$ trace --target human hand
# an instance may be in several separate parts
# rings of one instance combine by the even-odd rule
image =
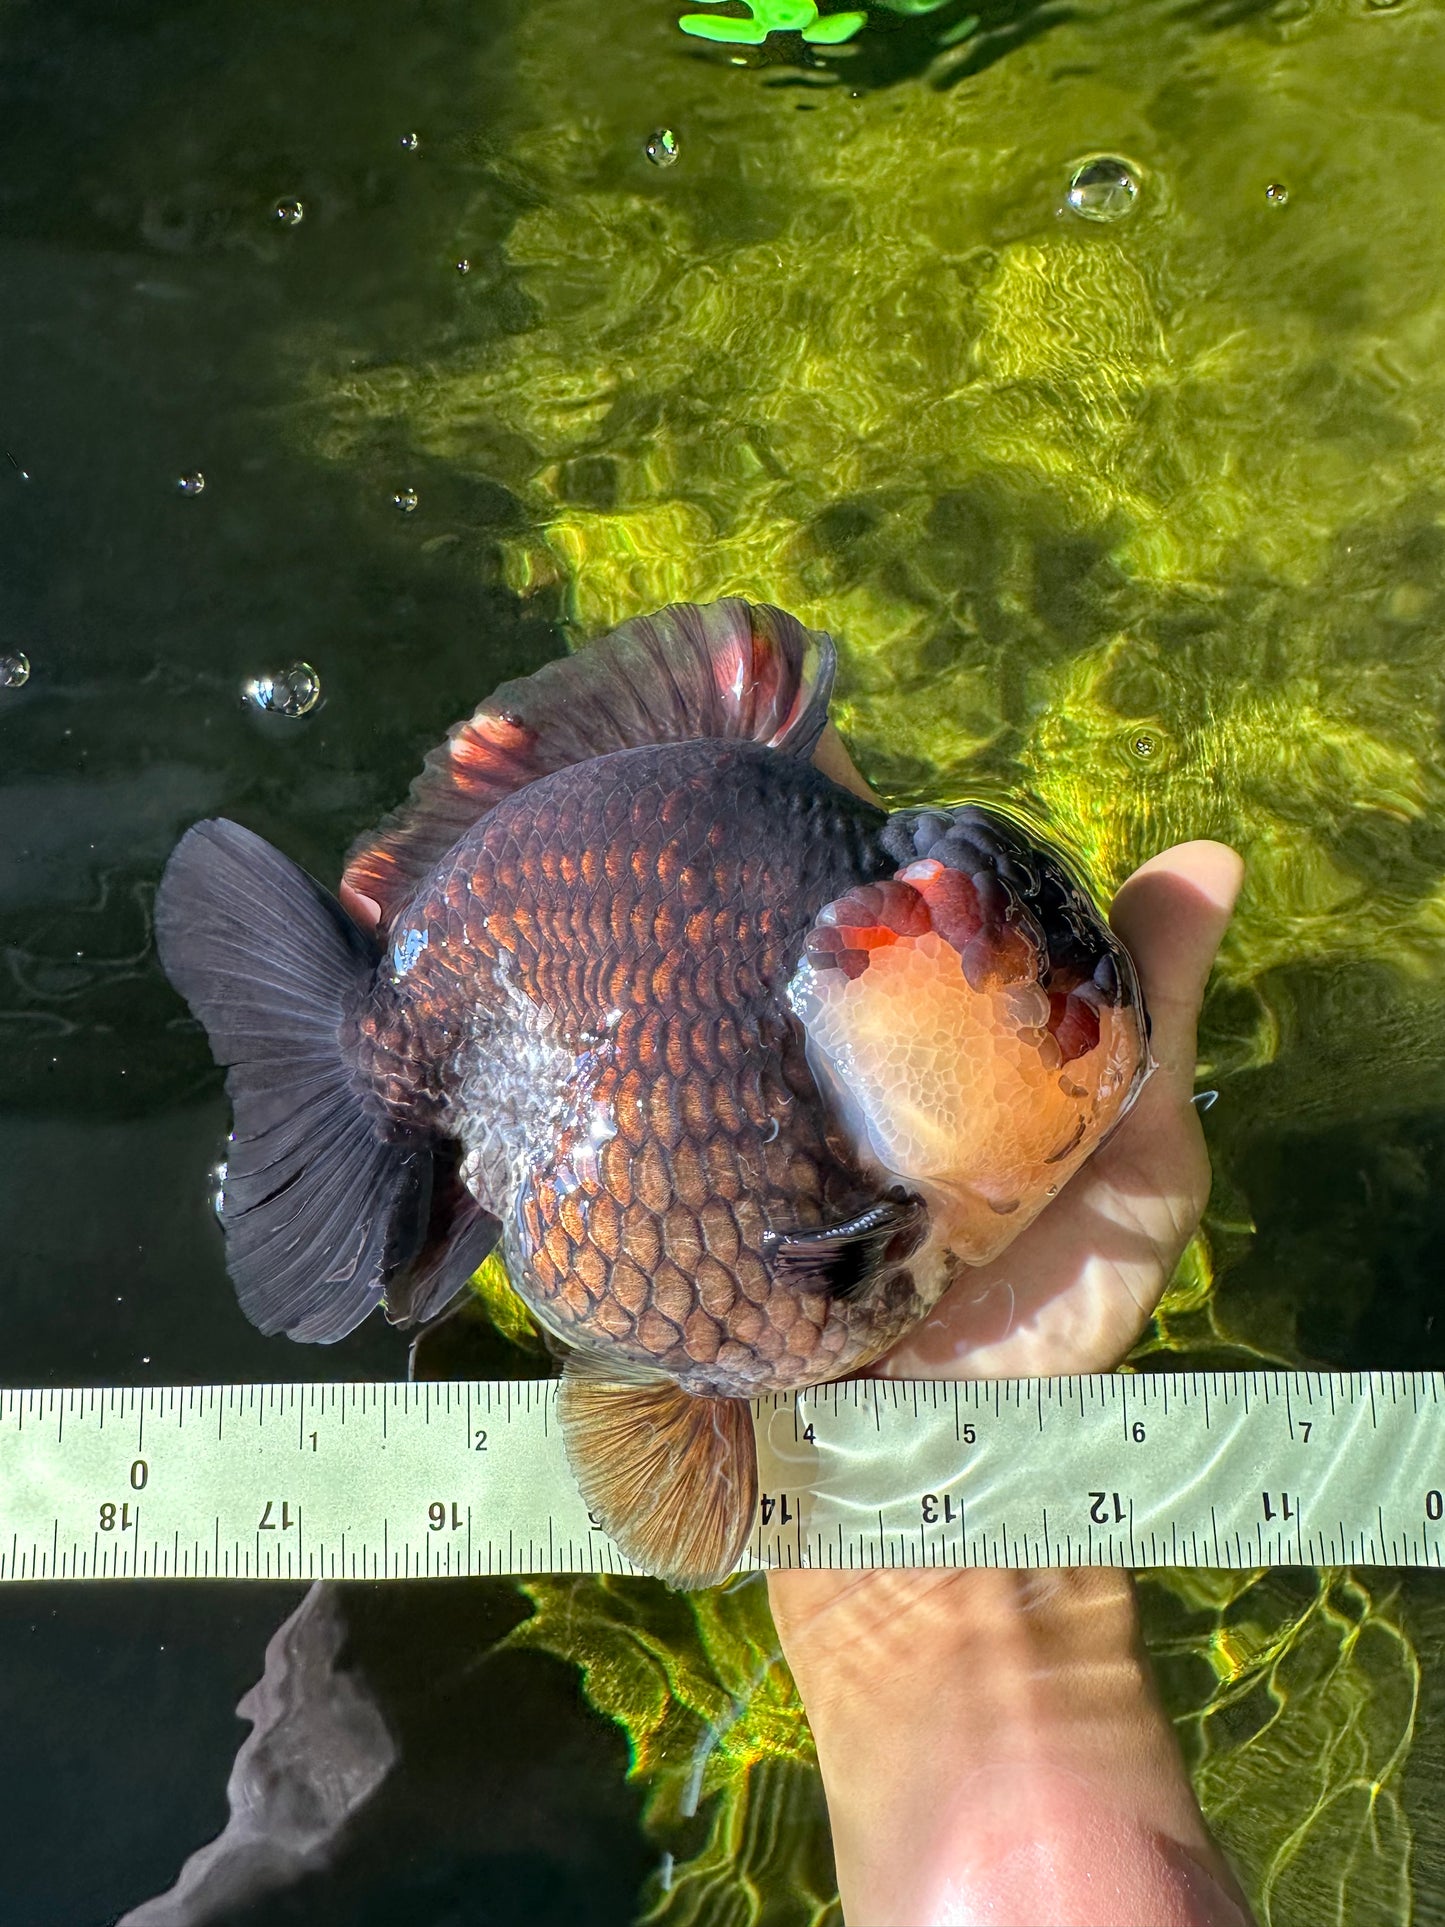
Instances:
[[[828,1793],[845,1913],[858,1927],[948,1921],[1063,1927],[1180,1927],[1246,1920],[1238,1890],[1205,1828],[1139,1646],[1131,1581],[1112,1570],[1059,1573],[771,1573],[773,1616],[814,1728]],[[1239,857],[1217,843],[1181,844],[1146,863],[1118,892],[1112,922],[1134,956],[1150,1013],[1156,1069],[1121,1127],[999,1260],[966,1274],[876,1371],[908,1378],[1019,1376],[1098,1371],[1115,1365],[1145,1326],[1205,1206],[1209,1164],[1192,1096],[1197,1016],[1207,977],[1243,877]]]

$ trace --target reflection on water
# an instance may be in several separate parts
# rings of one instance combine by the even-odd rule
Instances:
[[[197,814],[233,813],[323,875],[402,792],[429,745],[491,685],[627,613],[734,590],[781,602],[840,636],[844,727],[865,770],[897,800],[1004,795],[1048,825],[1104,891],[1167,840],[1220,835],[1247,852],[1251,879],[1205,1017],[1215,1201],[1135,1361],[1445,1367],[1436,1307],[1445,1197],[1445,305],[1438,269],[1445,241],[1445,20],[1421,0],[1245,0],[1073,6],[994,0],[877,6],[847,43],[712,44],[679,31],[683,0],[385,4],[148,0],[125,17],[85,0],[0,0],[0,358],[10,371],[0,445],[0,1247],[10,1254],[6,1378],[14,1383],[397,1375],[405,1355],[382,1330],[320,1354],[267,1343],[242,1324],[222,1275],[206,1189],[226,1128],[215,1075],[149,958],[149,895],[170,842]],[[337,1595],[317,1706],[345,1675],[398,1756],[301,1881],[249,1902],[246,1919],[571,1919],[752,1923],[836,1920],[816,1772],[756,1584],[686,1603],[640,1583],[549,1583]],[[1275,1927],[1434,1919],[1444,1890],[1445,1591],[1427,1574],[1156,1576],[1143,1585],[1148,1632],[1210,1816]],[[157,1894],[224,1821],[235,1704],[297,1596],[234,1604],[143,1592],[0,1602],[18,1642],[1,1725],[15,1921],[88,1922]],[[438,1333],[420,1369],[536,1372],[540,1364],[494,1270],[488,1288],[513,1343]],[[43,1783],[29,1766],[60,1715],[100,1737]],[[571,1712],[572,1678],[630,1746],[630,1785],[612,1726]],[[77,1811],[110,1815],[110,1834],[75,1840]]]

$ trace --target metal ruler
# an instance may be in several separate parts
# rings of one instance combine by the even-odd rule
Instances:
[[[758,1524],[744,1567],[1111,1566],[1440,1565],[1445,1562],[1445,1374],[1183,1373],[996,1381],[853,1381],[756,1401],[762,1497]],[[556,1418],[556,1383],[543,1380],[7,1391],[0,1394],[0,1581],[162,1578],[337,1580],[634,1570],[588,1516],[569,1473]]]

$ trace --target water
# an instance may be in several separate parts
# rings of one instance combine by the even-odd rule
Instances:
[[[37,665],[27,686],[0,691],[0,1237],[9,1259],[6,1381],[24,1384],[388,1376],[406,1369],[400,1340],[372,1327],[319,1352],[261,1339],[233,1307],[209,1203],[228,1123],[216,1073],[155,968],[148,935],[154,878],[180,829],[206,813],[234,814],[328,878],[355,834],[400,799],[426,751],[485,690],[637,608],[741,587],[841,634],[841,718],[861,764],[898,799],[1005,795],[1043,817],[1104,890],[1169,839],[1222,834],[1246,849],[1252,877],[1203,1025],[1215,1200],[1139,1360],[1445,1367],[1437,1281],[1445,1215],[1445,773],[1439,754],[1445,593],[1445,376],[1441,373],[1445,24],[1421,4],[990,6],[873,13],[841,52],[780,33],[738,48],[679,33],[680,2],[601,11],[578,0],[333,7],[142,2],[121,21],[89,0],[8,0],[0,63],[0,355],[8,372],[0,469],[0,627]],[[325,1865],[220,1918],[430,1922],[718,1920],[765,1894],[779,1923],[826,1917],[831,1875],[806,1736],[755,1587],[689,1604],[646,1587],[553,1583],[348,1592],[344,1667],[379,1711],[397,1758]],[[1284,1927],[1439,1917],[1445,1589],[1430,1575],[1276,1573],[1261,1580],[1158,1579],[1143,1588],[1151,1643],[1207,1809],[1268,1918]],[[143,1902],[222,1826],[241,1699],[297,1592],[137,1589],[0,1596],[7,1650],[0,1779],[11,1791],[0,1873],[7,1922],[81,1927]],[[450,1334],[431,1370],[539,1371],[517,1326]],[[1139,190],[1114,222],[1078,220],[1067,185],[1088,156],[1123,158]],[[305,718],[259,716],[237,692],[289,664],[309,665],[326,696]],[[657,169],[645,144],[662,127],[683,130],[684,165]]]

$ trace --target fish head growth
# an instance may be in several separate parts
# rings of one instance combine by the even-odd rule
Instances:
[[[1124,1115],[1149,1069],[1146,1020],[1131,959],[1055,860],[1000,816],[977,809],[894,818],[888,840],[909,860],[888,880],[858,887],[820,913],[788,995],[808,1034],[810,1060],[851,1140],[871,1169],[917,1190],[928,1203],[933,1238],[956,1259],[975,1266],[993,1259],[1033,1220]]]

